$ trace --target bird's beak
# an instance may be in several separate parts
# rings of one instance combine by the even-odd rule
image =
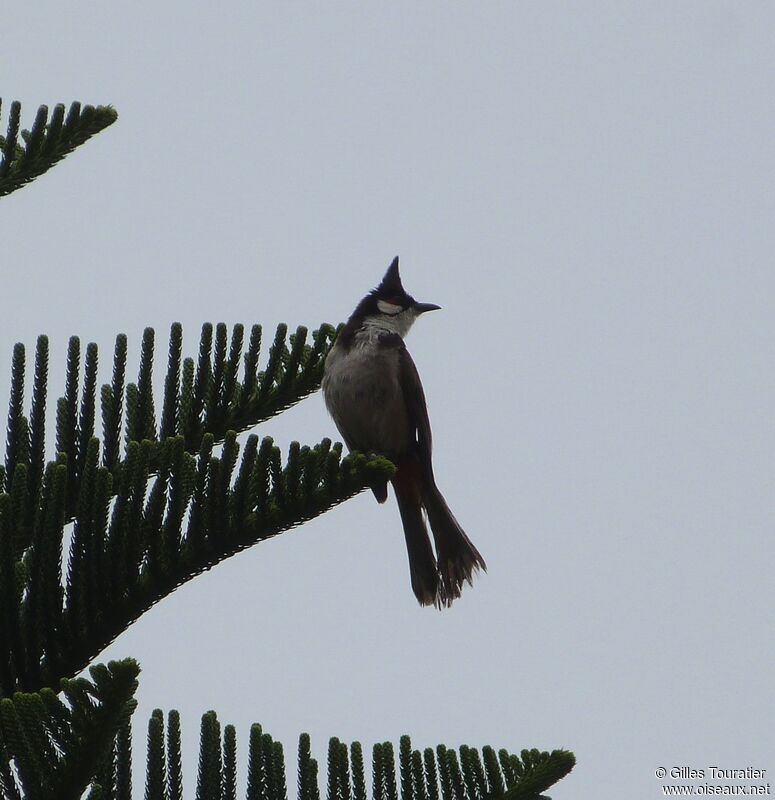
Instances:
[[[415,302],[414,307],[418,314],[426,312],[435,310],[439,310],[441,307],[438,305],[430,303],[421,303]]]

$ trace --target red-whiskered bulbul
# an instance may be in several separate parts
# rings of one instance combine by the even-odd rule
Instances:
[[[416,318],[424,312],[439,309],[438,305],[417,302],[403,289],[399,273],[399,259],[395,257],[379,286],[362,299],[341,331],[326,360],[322,387],[326,405],[349,450],[384,455],[398,467],[392,481],[403,525],[408,553],[412,589],[421,605],[448,606],[460,596],[464,580],[471,584],[474,571],[486,568],[485,562],[452,514],[434,480],[431,455],[432,439],[424,391],[415,365],[403,341]],[[372,489],[378,503],[387,500],[387,483]],[[422,510],[427,514],[435,543],[434,556]]]

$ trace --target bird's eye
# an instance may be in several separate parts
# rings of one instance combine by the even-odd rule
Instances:
[[[391,315],[395,315],[401,312],[403,308],[400,304],[379,299],[377,303],[378,308],[381,313]]]

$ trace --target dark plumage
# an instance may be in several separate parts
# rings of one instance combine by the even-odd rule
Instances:
[[[487,569],[484,561],[451,512],[435,482],[432,465],[432,438],[424,391],[415,365],[402,340],[420,313],[440,308],[436,305],[416,302],[402,287],[397,257],[391,264],[379,286],[361,300],[341,332],[327,359],[323,383],[325,403],[349,449],[386,455],[398,466],[392,481],[405,533],[413,592],[422,605],[448,606],[460,595],[464,581],[471,583],[474,572]],[[372,489],[379,503],[387,499],[387,484]],[[426,514],[434,537],[434,553],[423,514]]]

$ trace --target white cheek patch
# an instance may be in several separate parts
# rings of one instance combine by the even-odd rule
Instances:
[[[378,308],[381,313],[391,315],[395,315],[399,313],[403,310],[401,306],[382,300],[378,300],[377,303]]]

